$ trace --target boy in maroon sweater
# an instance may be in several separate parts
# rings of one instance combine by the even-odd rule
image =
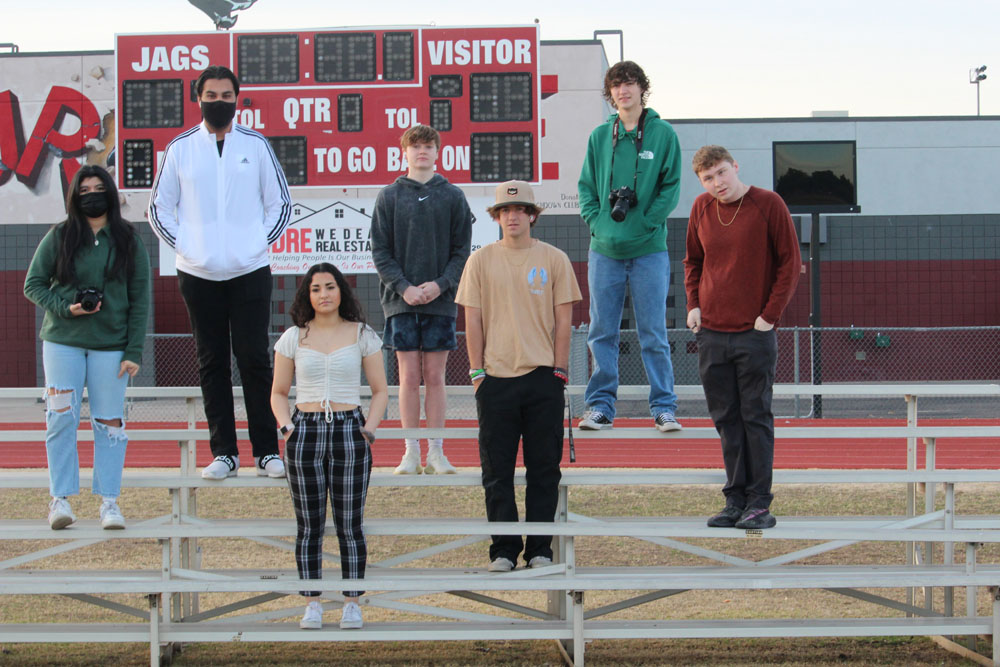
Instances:
[[[720,437],[727,476],[725,508],[707,521],[710,527],[773,528],[777,520],[769,513],[774,447],[773,415],[771,405],[777,354],[775,326],[795,291],[801,265],[799,243],[788,209],[778,194],[741,183],[738,164],[722,146],[704,146],[694,155],[693,168],[706,192],[694,200],[686,236],[685,281],[688,311],[687,324],[697,337],[700,374],[710,413]]]

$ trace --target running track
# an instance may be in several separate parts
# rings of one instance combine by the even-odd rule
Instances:
[[[562,467],[655,468],[722,468],[719,441],[673,439],[666,441],[654,437],[647,441],[578,440],[575,444],[577,457],[576,464],[569,463],[567,440]],[[779,440],[775,451],[775,467],[781,469],[905,469],[906,439],[840,440],[832,439]],[[937,441],[937,467],[956,469],[1000,469],[1000,442],[990,438],[967,439],[943,438]],[[179,464],[179,450],[176,442],[138,442],[129,444],[125,467],[173,467]],[[46,468],[44,443],[6,443],[4,456],[0,458],[0,468]],[[775,422],[778,427],[871,426],[905,426],[905,420],[861,419],[783,419]],[[455,466],[479,468],[478,444],[473,440],[448,440],[445,445],[446,454]],[[404,444],[398,441],[378,441],[374,448],[374,466],[395,467],[401,458]],[[1000,420],[980,419],[920,420],[920,425],[999,425]],[[129,428],[186,428],[185,423],[131,422]],[[44,429],[44,423],[0,423],[0,429]],[[81,465],[89,467],[92,461],[92,444],[79,443]],[[211,458],[207,441],[198,443],[198,466],[206,465]],[[244,467],[251,459],[249,441],[239,441]],[[711,427],[709,419],[685,419],[684,424],[690,427]],[[620,426],[652,426],[650,420],[617,420]],[[475,420],[452,420],[448,426],[464,427],[475,426]],[[923,447],[919,447],[918,465],[923,467]],[[399,427],[399,422],[385,421],[386,427]]]

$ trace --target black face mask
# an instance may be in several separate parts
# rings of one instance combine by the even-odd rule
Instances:
[[[211,127],[221,130],[229,126],[235,115],[236,107],[236,102],[214,101],[210,102],[201,102],[201,108],[203,117]]]
[[[80,210],[89,218],[98,218],[103,215],[108,211],[109,205],[107,193],[102,191],[95,191],[82,194],[79,199]]]

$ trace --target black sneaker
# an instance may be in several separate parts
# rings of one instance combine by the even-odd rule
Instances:
[[[676,419],[673,413],[669,412],[660,413],[655,419],[654,426],[661,432],[669,432],[682,430],[682,426]]]
[[[731,505],[727,505],[723,510],[708,519],[707,524],[710,527],[734,527],[741,517],[743,513],[744,509]]]
[[[768,509],[762,508],[748,508],[735,524],[735,527],[741,529],[767,529],[776,526],[776,518],[769,513]]]
[[[602,430],[612,428],[613,424],[612,420],[598,410],[588,409],[583,415],[577,427],[582,430]]]

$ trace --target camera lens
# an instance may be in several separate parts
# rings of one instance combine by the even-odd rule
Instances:
[[[623,186],[617,190],[610,193],[609,200],[612,205],[612,209],[610,215],[615,222],[621,222],[625,220],[628,211],[630,207],[636,205],[636,198],[632,189],[626,186]]]
[[[81,308],[86,312],[92,312],[96,310],[103,297],[103,293],[99,290],[92,288],[81,290],[76,294],[76,299],[79,303]]]

